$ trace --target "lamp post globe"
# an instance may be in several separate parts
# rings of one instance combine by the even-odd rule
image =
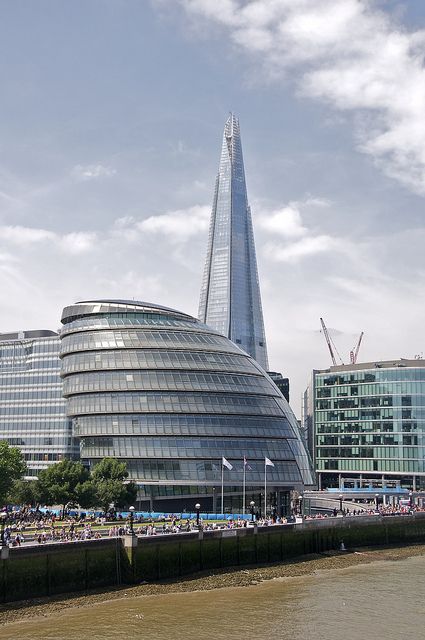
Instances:
[[[200,511],[201,507],[200,503],[196,503],[195,505],[196,515],[196,523],[198,528],[199,528],[200,522]]]
[[[254,501],[250,501],[250,506],[251,520],[253,523],[254,519],[254,511],[255,503]]]
[[[133,526],[134,518],[134,514],[135,508],[134,506],[130,506],[130,531],[131,535],[134,535],[134,524]]]

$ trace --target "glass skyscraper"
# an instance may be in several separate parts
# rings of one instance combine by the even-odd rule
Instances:
[[[79,455],[79,448],[72,436],[72,423],[66,415],[66,404],[62,394],[62,382],[60,376],[60,340],[57,333],[47,330],[39,330],[4,334],[0,334],[0,439],[21,450],[28,468],[28,476],[35,477],[44,468],[65,458],[77,459]]]
[[[290,491],[313,483],[308,455],[301,440],[297,423],[290,409],[276,387],[255,360],[224,336],[185,313],[157,305],[135,301],[102,300],[80,302],[65,308],[62,316],[61,347],[63,392],[67,400],[68,415],[73,419],[75,434],[81,439],[81,460],[91,466],[107,455],[126,462],[131,477],[139,486],[140,505],[151,510],[192,510],[197,499],[205,510],[216,511],[221,491],[220,470],[223,455],[234,466],[232,471],[224,470],[224,503],[227,511],[242,509],[243,457],[248,458],[249,468],[246,473],[247,496],[260,508],[264,494],[264,459],[269,457],[275,465],[268,468],[268,504],[281,511],[288,508]]]
[[[307,427],[314,430],[310,441],[320,488],[364,486],[381,487],[396,485],[414,489],[425,489],[425,363],[421,360],[406,360],[402,360],[334,366],[325,371],[314,371],[312,384],[307,392],[304,416]]]
[[[250,208],[247,197],[239,122],[232,113],[225,124],[220,163],[215,188],[209,234],[208,249],[201,291],[198,318],[204,323],[226,336],[254,358],[264,370],[268,371],[268,361],[253,232]]]

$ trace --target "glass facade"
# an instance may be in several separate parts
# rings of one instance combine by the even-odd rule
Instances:
[[[77,459],[79,455],[79,447],[72,435],[72,423],[66,415],[66,404],[62,394],[62,381],[60,377],[60,340],[58,335],[51,331],[40,330],[23,332],[14,334],[0,334],[0,440],[4,440],[22,450],[28,469],[28,475],[34,477],[44,468],[65,458]]]
[[[402,360],[400,361],[333,367],[328,372],[314,372],[314,456],[321,487],[346,485],[350,478],[356,481],[356,487],[361,479],[363,483],[379,481],[380,485],[392,482],[414,488],[425,487],[425,364],[420,360]]]
[[[208,248],[199,304],[199,319],[230,339],[248,353],[266,370],[268,369],[267,353],[251,216],[247,195],[239,123],[236,117],[231,113],[225,125],[220,163],[215,188],[209,234]]]
[[[241,492],[243,457],[249,460],[248,483],[259,491],[264,482],[264,457],[272,459],[276,467],[268,467],[268,481],[271,491],[288,490],[313,484],[308,456],[301,440],[296,419],[274,384],[254,360],[226,338],[194,318],[173,310],[163,310],[155,305],[130,301],[88,301],[65,308],[62,318],[61,349],[63,392],[67,400],[68,415],[73,419],[74,433],[80,439],[82,460],[91,466],[107,455],[126,461],[131,477],[140,485],[140,494],[152,500],[159,495],[180,497],[183,492],[205,494],[207,486],[212,497],[220,488],[222,456],[234,464],[234,471],[225,473],[226,491],[238,484]],[[158,489],[161,485],[168,487],[166,492]]]

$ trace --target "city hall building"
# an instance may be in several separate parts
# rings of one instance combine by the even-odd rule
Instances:
[[[200,501],[202,510],[218,512],[221,498],[221,474],[223,456],[234,467],[223,470],[225,511],[241,511],[244,456],[247,463],[245,468],[247,505],[253,499],[258,510],[264,503],[265,456],[275,464],[267,467],[267,504],[284,513],[290,510],[290,492],[313,484],[308,455],[301,439],[298,424],[289,406],[275,385],[255,360],[226,337],[187,314],[161,306],[135,301],[97,300],[80,302],[65,308],[62,315],[61,346],[63,393],[67,401],[67,411],[81,444],[81,460],[90,467],[107,455],[124,461],[133,480],[139,485],[139,508],[161,511],[193,510],[195,502]]]
[[[314,370],[311,384],[304,396],[304,423],[309,433],[309,443],[317,475],[319,490],[330,487],[337,488],[386,487],[399,486],[416,490],[425,489],[425,362],[421,360],[402,360],[334,366],[322,371]]]
[[[78,443],[73,439],[71,421],[66,415],[66,404],[62,394],[62,381],[60,377],[60,340],[57,333],[47,330],[37,330],[0,334],[0,439],[21,450],[27,465],[29,477],[36,477],[40,470],[65,458],[78,459],[79,455]]]

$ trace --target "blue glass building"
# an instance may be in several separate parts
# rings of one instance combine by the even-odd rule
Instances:
[[[210,226],[207,255],[201,291],[198,317],[201,321],[227,337],[248,353],[267,371],[268,362],[255,250],[251,213],[247,197],[239,123],[236,117],[231,113],[225,125],[219,169],[216,181]]]
[[[139,485],[140,506],[154,510],[191,510],[198,499],[205,510],[216,511],[221,499],[221,462],[223,455],[234,467],[224,474],[224,503],[227,511],[242,510],[243,457],[247,458],[249,465],[246,475],[247,501],[254,500],[259,509],[264,499],[264,460],[267,455],[276,465],[268,468],[268,504],[281,511],[288,511],[290,491],[313,483],[308,457],[300,436],[296,420],[283,397],[255,360],[224,336],[185,313],[157,305],[133,301],[102,300],[80,302],[64,309],[62,317],[61,346],[63,389],[69,415],[73,420],[75,434],[81,439],[81,460],[91,466],[107,455],[126,462],[130,475]]]
[[[60,340],[57,333],[47,330],[37,330],[4,334],[0,334],[0,439],[21,450],[27,465],[29,477],[36,477],[41,469],[66,458],[75,459],[79,458],[79,446],[72,436],[72,423],[66,415],[66,404],[62,394],[62,381],[60,377]]]

